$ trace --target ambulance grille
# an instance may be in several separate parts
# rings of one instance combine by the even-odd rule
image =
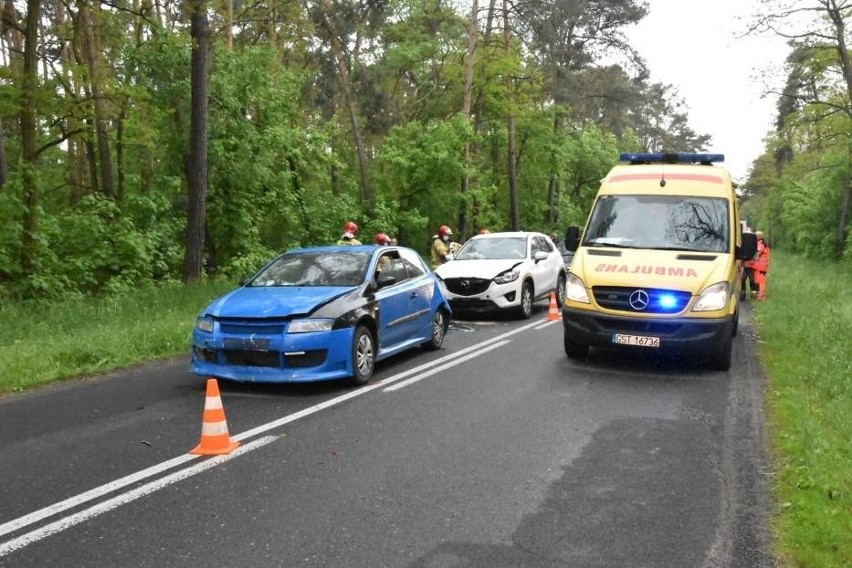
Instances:
[[[597,286],[592,288],[596,303],[603,308],[619,311],[634,313],[663,314],[670,314],[682,311],[687,305],[691,298],[691,293],[684,291],[628,287],[605,287]],[[643,309],[638,309],[631,304],[631,297],[636,292],[645,292],[648,296]],[[637,306],[642,304],[638,302],[633,303]],[[669,300],[664,304],[663,299]]]
[[[591,255],[613,257],[620,257],[622,253],[618,250],[589,249],[587,249],[588,254]]]

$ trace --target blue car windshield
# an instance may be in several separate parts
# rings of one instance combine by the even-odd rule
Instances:
[[[485,237],[472,239],[468,241],[455,257],[458,260],[487,259],[522,259],[526,257],[527,241],[526,237]]]
[[[255,276],[247,285],[256,287],[277,286],[357,286],[364,282],[366,270],[371,258],[371,253],[367,252],[295,252],[282,255]]]
[[[661,195],[607,195],[600,198],[595,205],[582,243],[587,246],[609,246],[623,248],[643,248],[705,252],[728,252],[730,239],[729,209],[727,199],[692,196],[688,197]]]

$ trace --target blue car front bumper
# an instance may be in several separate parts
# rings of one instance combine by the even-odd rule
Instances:
[[[292,382],[309,382],[351,377],[353,373],[352,362],[352,349],[354,329],[350,327],[328,331],[263,336],[226,335],[217,331],[211,333],[194,330],[191,370],[194,374],[242,382],[285,383]]]

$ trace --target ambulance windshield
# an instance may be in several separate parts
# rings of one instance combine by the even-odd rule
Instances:
[[[728,202],[721,198],[650,195],[604,195],[597,201],[582,243],[587,246],[605,246],[625,248],[642,248],[723,253],[729,251],[730,236]]]

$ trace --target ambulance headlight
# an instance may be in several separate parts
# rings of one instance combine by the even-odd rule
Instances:
[[[703,291],[692,309],[693,312],[710,311],[718,311],[724,309],[727,305],[730,293],[730,288],[727,282],[720,282],[710,286]]]
[[[589,304],[590,300],[587,294],[583,281],[578,277],[572,273],[568,273],[566,283],[566,293],[565,298],[567,300]]]

